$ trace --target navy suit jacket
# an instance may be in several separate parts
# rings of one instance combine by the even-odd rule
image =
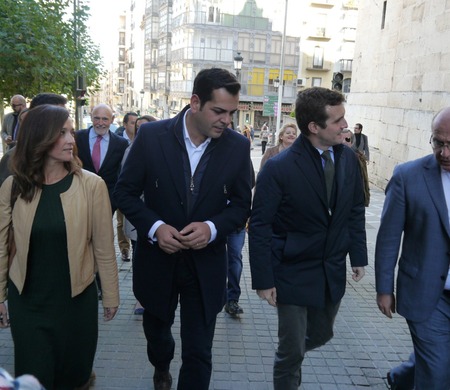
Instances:
[[[89,142],[89,129],[80,130],[76,132],[75,136],[78,152],[78,156],[83,164],[83,168],[98,175],[103,178],[107,186],[113,213],[117,207],[114,202],[112,194],[118,178],[124,153],[128,146],[128,141],[110,131],[109,132],[110,139],[107,152],[99,171],[97,173],[93,165]]]
[[[155,222],[160,220],[180,230],[192,222],[212,221],[217,229],[217,238],[204,249],[186,251],[186,255],[191,258],[199,281],[206,319],[210,320],[222,310],[225,299],[227,268],[226,249],[225,245],[227,235],[245,224],[250,212],[251,197],[250,158],[250,143],[246,138],[230,129],[226,129],[219,139],[212,139],[204,153],[203,158],[208,154],[209,158],[201,180],[198,196],[190,211],[183,156],[187,156],[183,134],[183,118],[186,108],[174,118],[145,124],[141,126],[121,172],[114,194],[119,208],[136,229],[138,236],[136,252],[133,267],[133,288],[136,297],[142,305],[154,315],[167,321],[173,315],[174,277],[178,254],[170,255],[161,250],[157,243],[151,244],[148,240],[148,233]],[[143,192],[145,201],[140,200]]]
[[[397,312],[409,320],[420,322],[429,318],[442,295],[449,268],[450,258],[450,237],[449,216],[445,199],[441,177],[441,169],[433,154],[423,158],[402,164],[397,166],[386,189],[386,196],[381,219],[381,223],[377,238],[375,258],[376,284],[377,293],[386,294],[394,294],[395,269],[398,261],[397,290],[396,298]],[[402,245],[399,259],[400,246]]]
[[[333,302],[339,302],[345,292],[346,278],[346,257],[349,252],[352,266],[367,266],[367,257],[364,198],[360,170],[355,153],[348,147],[340,145],[334,147],[335,165],[335,201],[331,217],[328,210],[325,180],[320,154],[306,137],[301,135],[290,148],[268,160],[258,176],[249,227],[249,247],[253,289],[266,289],[277,287],[277,302],[302,306],[323,307],[328,291]]]

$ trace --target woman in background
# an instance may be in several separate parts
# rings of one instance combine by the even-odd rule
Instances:
[[[56,389],[60,390],[88,389],[92,376],[92,371],[98,336],[98,301],[94,273],[98,269],[103,289],[104,320],[109,321],[115,316],[119,303],[118,276],[115,254],[111,209],[107,188],[103,180],[96,175],[81,169],[79,160],[74,154],[73,121],[65,108],[51,105],[43,105],[29,110],[21,126],[15,154],[11,158],[12,176],[8,177],[0,189],[0,303],[1,326],[8,326],[8,309],[15,356],[15,376],[30,374],[36,376],[47,390]],[[8,228],[11,221],[14,227],[14,238],[17,250],[9,267],[8,262]],[[18,197],[11,209],[11,195]],[[4,302],[8,297],[8,308]]]
[[[298,129],[295,123],[288,123],[283,126],[279,132],[278,141],[277,145],[267,149],[261,161],[260,166],[260,172],[267,160],[273,157],[282,151],[286,149],[292,145],[297,137]]]

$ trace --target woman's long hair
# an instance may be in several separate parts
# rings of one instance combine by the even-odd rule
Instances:
[[[10,167],[15,179],[20,194],[23,199],[29,202],[32,200],[36,192],[36,188],[42,188],[45,179],[44,174],[44,169],[48,154],[61,136],[61,131],[65,123],[69,117],[69,112],[65,108],[58,106],[45,104],[29,110],[20,127],[16,146],[10,162]],[[81,165],[78,158],[74,154],[74,158],[69,162],[64,162],[64,166],[68,172],[78,174],[81,170]]]

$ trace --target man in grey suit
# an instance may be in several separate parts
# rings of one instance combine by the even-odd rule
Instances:
[[[450,212],[450,107],[442,109],[433,119],[430,142],[434,154],[396,166],[386,190],[386,195],[376,247],[375,260],[377,303],[381,312],[390,318],[395,311],[406,318],[411,334],[414,347],[415,361],[414,389],[450,390],[450,257]],[[395,270],[398,260],[397,296],[394,295]],[[399,257],[400,244],[402,248]]]
[[[356,123],[354,127],[354,134],[352,146],[352,149],[358,152],[363,154],[368,163],[370,155],[369,151],[368,138],[366,135],[362,134],[363,126],[361,123]]]

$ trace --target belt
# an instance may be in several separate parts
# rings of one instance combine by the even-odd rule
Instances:
[[[445,296],[450,298],[450,290],[446,289],[444,289],[443,294]]]

